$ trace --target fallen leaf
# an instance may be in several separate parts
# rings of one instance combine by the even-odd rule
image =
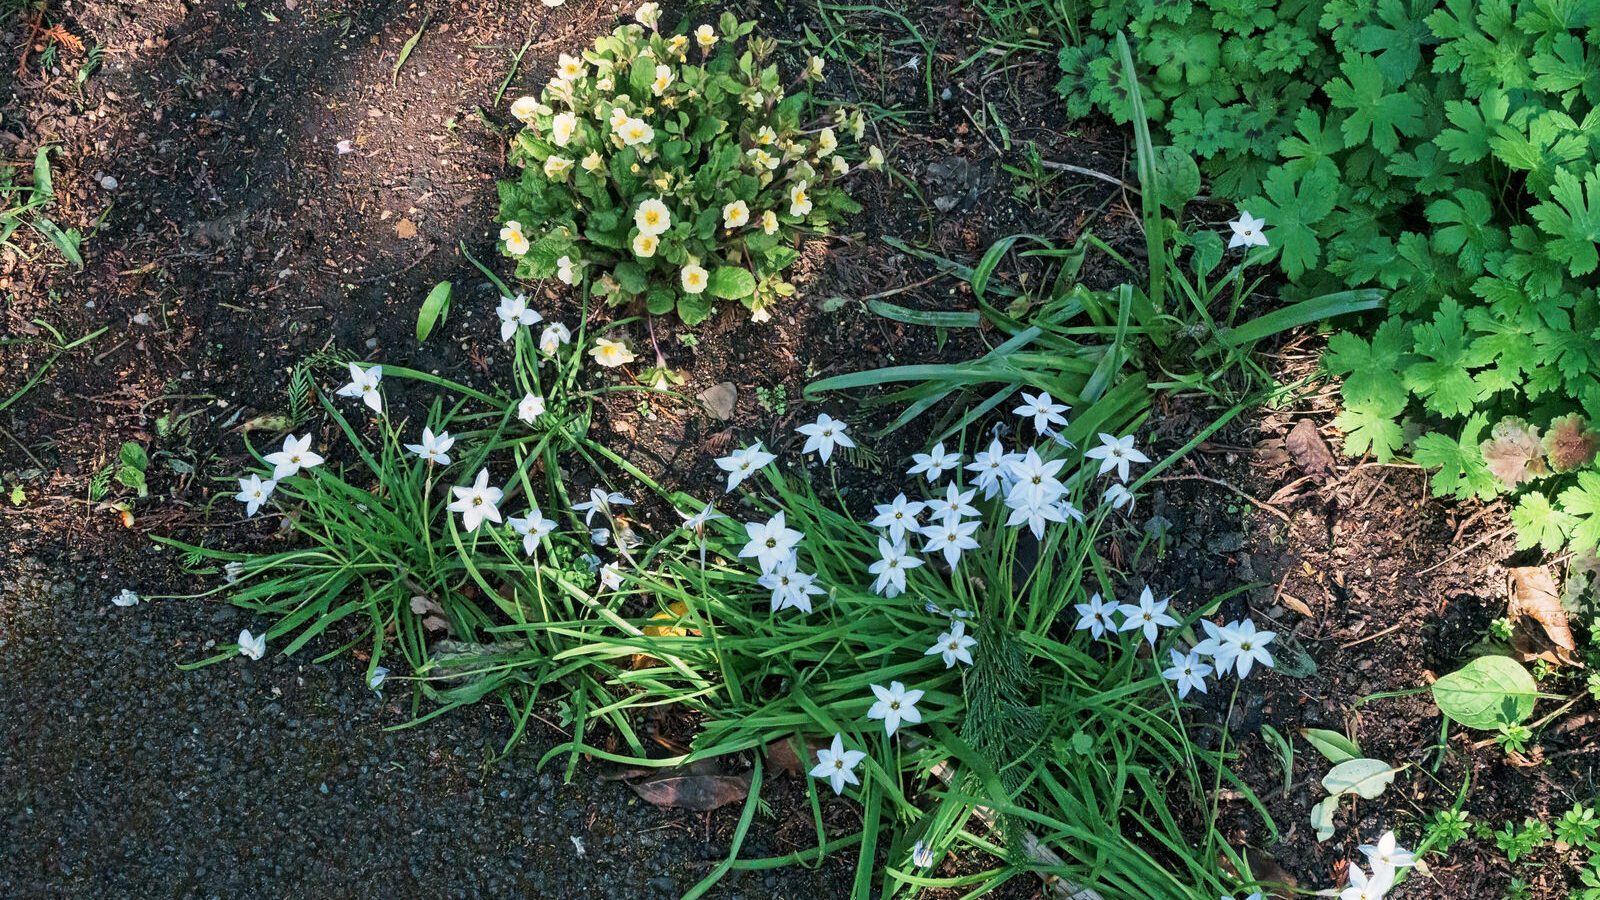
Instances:
[[[1286,608],[1302,616],[1310,618],[1314,616],[1314,612],[1306,603],[1291,595],[1285,593],[1278,596],[1278,602]]]
[[[765,757],[768,765],[776,771],[798,776],[807,768],[805,762],[795,749],[796,742],[801,740],[797,735],[770,741],[765,747]]]
[[[700,393],[697,397],[710,415],[719,420],[729,420],[733,415],[737,400],[737,388],[732,382],[721,382]]]
[[[1544,565],[1510,569],[1511,585],[1507,616],[1513,624],[1512,644],[1523,661],[1542,659],[1553,664],[1576,665],[1574,638],[1566,610],[1562,607],[1554,576]]]
[[[750,775],[735,775],[677,774],[676,770],[666,770],[655,777],[641,782],[628,782],[629,786],[645,801],[657,806],[698,811],[710,811],[731,803],[740,802],[747,797],[751,781]]]
[[[1285,444],[1296,465],[1307,474],[1324,481],[1336,474],[1336,461],[1313,421],[1301,418],[1285,439]]]
[[[1276,886],[1262,892],[1260,896],[1267,900],[1291,900],[1298,885],[1297,879],[1280,865],[1272,856],[1252,848],[1245,848],[1244,853],[1251,879]],[[1228,857],[1224,857],[1220,861],[1224,869],[1240,879],[1244,877]]]
[[[401,239],[409,239],[414,238],[417,234],[417,226],[407,218],[402,218],[396,223],[395,230],[396,236]]]

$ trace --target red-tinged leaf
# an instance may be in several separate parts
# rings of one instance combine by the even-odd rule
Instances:
[[[656,806],[699,811],[710,811],[725,805],[742,801],[748,795],[751,779],[749,775],[687,775],[673,774],[670,770],[648,780],[628,784],[644,800]]]
[[[1512,487],[1548,474],[1539,429],[1518,418],[1505,418],[1492,428],[1490,439],[1479,445],[1484,459],[1490,471],[1507,487]]]

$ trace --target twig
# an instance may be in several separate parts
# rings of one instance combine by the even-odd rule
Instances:
[[[1122,188],[1134,194],[1140,194],[1138,187],[1113,176],[1094,170],[1069,164],[1040,159],[1039,163],[1043,168],[1068,172],[1096,179]]]
[[[1201,474],[1177,474],[1160,476],[1154,479],[1155,482],[1167,482],[1185,480],[1197,480],[1216,485],[1229,490],[1261,509],[1274,515],[1292,527],[1293,523],[1291,517],[1280,509],[1264,501],[1258,499],[1239,488],[1225,481]]]
[[[1512,532],[1515,527],[1509,526],[1503,529],[1487,534],[1470,544],[1453,553],[1441,561],[1418,572],[1418,576],[1427,574],[1458,558],[1484,544],[1504,536]]]
[[[1346,643],[1341,645],[1339,649],[1346,650],[1361,644],[1381,637],[1391,633],[1401,628],[1404,623],[1397,623],[1382,630]]]

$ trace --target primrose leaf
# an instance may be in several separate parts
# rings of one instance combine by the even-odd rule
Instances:
[[[739,266],[722,266],[713,270],[708,278],[707,291],[716,297],[723,299],[740,299],[752,295],[756,288],[756,282],[752,272]]]
[[[1334,798],[1351,792],[1364,799],[1374,799],[1382,794],[1393,780],[1399,770],[1383,760],[1367,758],[1355,758],[1337,764],[1322,778],[1322,785]]]
[[[1491,732],[1502,725],[1515,725],[1527,719],[1532,713],[1538,693],[1537,685],[1531,674],[1519,663],[1507,656],[1483,656],[1475,659],[1459,670],[1442,677],[1431,686],[1433,696],[1442,713],[1451,720],[1467,727]]]

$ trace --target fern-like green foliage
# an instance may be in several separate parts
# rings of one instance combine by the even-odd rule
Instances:
[[[1433,469],[1434,494],[1464,498],[1519,492],[1513,515],[1523,547],[1594,549],[1600,542],[1600,474],[1595,468],[1600,396],[1600,1],[1574,0],[1090,0],[1081,43],[1061,50],[1059,90],[1074,117],[1097,110],[1126,122],[1131,108],[1108,49],[1118,30],[1128,34],[1140,66],[1145,110],[1170,144],[1197,157],[1213,194],[1267,219],[1271,250],[1295,291],[1308,294],[1350,287],[1378,286],[1389,291],[1388,315],[1368,334],[1335,334],[1324,364],[1343,379],[1345,449],[1385,461],[1403,455]]]

